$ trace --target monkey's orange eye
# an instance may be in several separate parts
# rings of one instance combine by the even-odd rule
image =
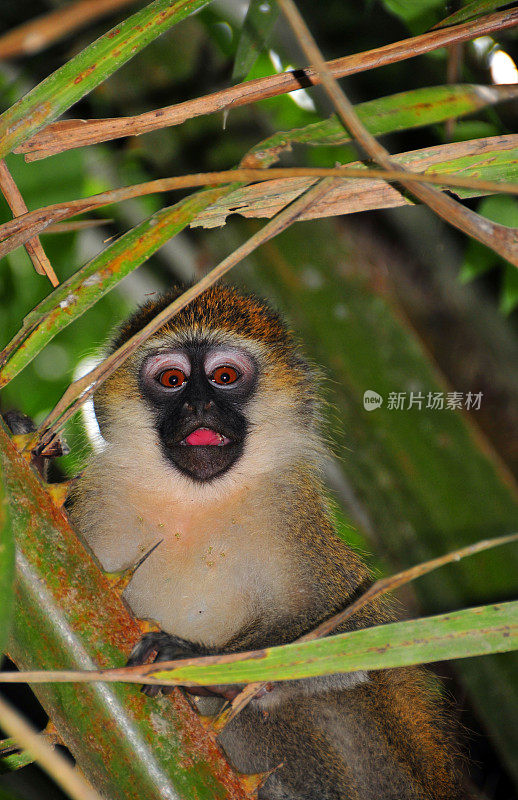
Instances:
[[[159,374],[157,378],[161,385],[167,388],[178,388],[182,386],[187,379],[185,374],[179,368],[170,368]]]
[[[210,377],[211,381],[219,385],[228,385],[234,383],[240,377],[240,373],[235,368],[228,366],[220,366],[214,370]]]

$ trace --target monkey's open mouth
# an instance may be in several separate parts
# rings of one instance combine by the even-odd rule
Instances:
[[[191,433],[179,443],[183,446],[223,446],[230,443],[230,439],[219,433],[209,428],[199,427]]]
[[[243,452],[246,430],[241,433],[238,429],[234,432],[230,426],[221,433],[220,422],[215,420],[203,420],[207,425],[200,425],[193,430],[191,426],[196,425],[196,420],[192,421],[190,426],[186,425],[175,440],[172,436],[162,438],[164,454],[174,465],[180,471],[199,482],[210,481],[222,474],[231,467]]]

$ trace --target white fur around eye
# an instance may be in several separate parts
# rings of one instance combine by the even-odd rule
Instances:
[[[255,365],[253,360],[243,349],[221,347],[211,351],[205,360],[204,367],[208,377],[219,367],[225,366],[232,367],[245,377],[251,377],[255,371]]]
[[[150,382],[154,380],[166,369],[180,369],[187,377],[190,375],[191,367],[189,359],[185,354],[175,351],[159,353],[146,359],[141,369],[142,376],[146,381]]]

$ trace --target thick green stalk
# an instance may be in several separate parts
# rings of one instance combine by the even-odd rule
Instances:
[[[14,547],[12,533],[12,524],[9,503],[3,474],[0,470],[0,660],[5,647],[9,630],[13,590],[14,568]]]
[[[0,471],[4,476],[9,499],[17,550],[17,570],[15,604],[9,654],[21,669],[35,668],[54,669],[67,664],[82,669],[99,665],[123,665],[132,645],[140,637],[140,629],[70,528],[62,512],[51,503],[49,496],[32,471],[11,444],[4,428],[0,425]],[[59,734],[89,780],[107,800],[175,800],[245,798],[239,779],[222,758],[215,743],[204,730],[186,701],[177,693],[172,699],[151,700],[140,693],[137,687],[94,685],[93,686],[56,685],[35,687],[35,693],[57,728]]]

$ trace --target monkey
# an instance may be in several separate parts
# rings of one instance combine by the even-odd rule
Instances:
[[[136,617],[157,621],[161,631],[145,634],[132,650],[129,664],[143,663],[153,654],[157,660],[246,651],[292,642],[351,603],[371,584],[371,575],[359,555],[336,533],[322,472],[327,450],[323,437],[319,371],[307,361],[283,318],[262,299],[228,285],[211,286],[144,342],[96,391],[93,405],[105,445],[92,456],[73,491],[68,510],[73,526],[107,572],[127,570],[158,542],[162,542],[134,573],[123,595]],[[456,800],[464,796],[456,764],[456,746],[435,679],[423,669],[411,667],[281,681],[248,704],[219,735],[219,743],[234,768],[241,773],[271,773],[259,790],[259,800]],[[113,352],[184,291],[178,286],[142,306],[115,332],[108,349]],[[380,599],[357,611],[336,633],[393,621],[392,607]],[[196,690],[199,710],[219,708],[230,695],[217,687]]]

